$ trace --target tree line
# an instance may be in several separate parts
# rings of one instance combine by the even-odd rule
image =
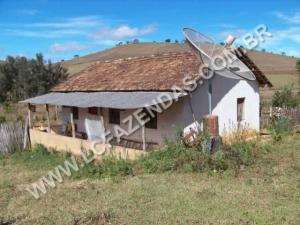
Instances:
[[[49,60],[50,61],[45,61],[42,54],[36,54],[36,58],[29,59],[25,57],[16,57],[8,56],[4,62],[0,62],[0,103],[7,102],[14,102],[39,95],[44,94],[49,91],[52,87],[61,81],[67,78],[67,70],[58,63],[53,63]]]

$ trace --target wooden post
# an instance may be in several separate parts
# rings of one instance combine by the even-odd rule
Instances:
[[[27,104],[28,112],[28,126],[30,130],[32,127],[31,112],[31,107],[30,103]]]
[[[76,136],[75,132],[75,128],[74,119],[73,112],[70,113],[70,118],[72,133],[72,137],[75,138]]]
[[[58,112],[58,106],[55,106],[55,113],[56,119],[57,121],[59,117]]]
[[[219,135],[219,129],[218,120],[218,116],[212,115],[205,115],[203,119],[203,130],[208,133],[211,137],[218,137]]]
[[[31,148],[31,144],[30,129],[32,128],[31,111],[31,106],[29,102],[27,105],[28,109],[28,113],[25,123],[25,128],[24,133],[25,131],[24,138],[23,149],[26,149],[27,145],[30,149]]]
[[[47,132],[50,133],[51,131],[50,116],[49,109],[49,105],[47,104],[45,105],[47,117]]]
[[[146,144],[145,131],[145,125],[143,125],[142,128],[142,136],[143,146],[143,150],[146,151]]]
[[[192,113],[193,121],[196,122],[196,119],[194,111],[191,103],[191,99],[192,97],[190,93],[188,94],[189,96],[188,101],[191,112]]]

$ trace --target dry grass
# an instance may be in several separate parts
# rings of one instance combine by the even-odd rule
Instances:
[[[24,185],[34,181],[54,165],[50,164],[43,169],[24,164],[14,156],[0,160],[0,209],[2,221],[15,220],[15,224],[58,224],[62,225],[67,224],[73,225],[78,224],[224,224],[299,224],[299,183],[300,167],[299,162],[300,136],[299,134],[286,140],[262,158],[252,167],[245,169],[236,177],[230,171],[220,174],[197,173],[185,174],[171,173],[137,176],[114,180],[93,180],[89,179],[79,180],[68,179],[56,188],[51,190],[39,200],[36,200],[24,191]],[[266,152],[270,149],[266,146]]]
[[[300,75],[285,74],[282,74],[278,75],[267,75],[267,77],[271,82],[274,86],[275,89],[277,89],[281,88],[286,85],[293,85],[295,89],[300,89]]]

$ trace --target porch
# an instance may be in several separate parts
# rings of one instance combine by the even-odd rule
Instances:
[[[32,145],[39,144],[43,144],[46,148],[50,149],[54,149],[55,151],[66,152],[70,153],[76,156],[82,156],[82,151],[91,151],[94,147],[92,141],[60,135],[52,132],[50,133],[33,128],[34,129],[30,129],[30,137]],[[97,150],[105,150],[102,156],[113,156],[125,159],[129,159],[133,160],[147,153],[148,152],[130,148],[115,145],[111,147],[109,144],[97,144]]]
[[[117,152],[123,151],[124,152],[139,152],[137,155],[157,148],[161,143],[160,130],[157,126],[157,118],[150,122],[149,126],[141,126],[138,130],[127,135],[121,136],[116,135],[114,131],[115,125],[121,129],[127,130],[128,125],[123,123],[123,119],[133,114],[137,110],[155,104],[154,100],[160,96],[161,92],[104,92],[102,93],[52,93],[23,101],[22,103],[26,103],[28,107],[28,114],[31,140],[33,144],[38,143],[44,144],[47,147],[73,152],[75,154],[79,154],[81,145],[88,149],[92,142],[97,140],[112,145]],[[43,125],[37,126],[32,122],[32,117],[36,110],[36,106],[41,106],[46,119]],[[60,120],[55,122],[51,118],[49,109],[51,106],[56,108],[56,115]],[[111,131],[112,136],[107,142],[106,131]],[[167,93],[174,98],[180,97],[171,93]],[[137,123],[137,121],[132,122]]]

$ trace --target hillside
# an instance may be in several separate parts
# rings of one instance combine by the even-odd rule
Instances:
[[[63,66],[66,67],[71,75],[80,71],[91,65],[93,63],[97,61],[102,61],[116,59],[132,57],[150,56],[151,55],[167,53],[172,52],[183,52],[187,50],[187,46],[179,44],[163,43],[143,43],[141,44],[136,44],[124,45],[112,48],[102,51],[91,54],[81,57],[75,58],[71,60],[65,61],[63,62]]]
[[[63,62],[63,66],[66,67],[71,75],[80,71],[86,68],[97,61],[102,61],[122,58],[135,57],[148,56],[158,54],[168,53],[173,52],[181,52],[188,51],[189,47],[185,44],[167,43],[141,43],[137,44],[133,44],[125,45],[114,47],[109,49],[84,56],[76,58]],[[299,86],[299,75],[297,74],[296,65],[297,58],[294,58],[271,53],[256,51],[248,51],[249,56],[256,64],[262,72],[264,72],[274,85],[276,88],[284,84],[289,83],[293,83],[297,86]]]

